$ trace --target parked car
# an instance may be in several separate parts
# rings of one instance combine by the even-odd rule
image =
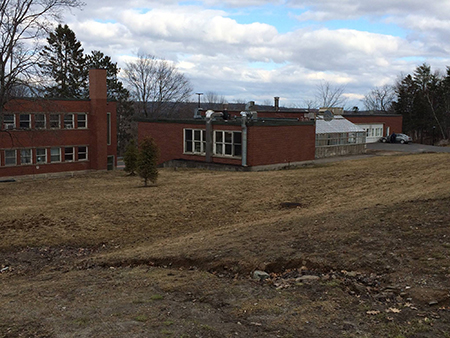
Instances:
[[[393,136],[394,134],[389,136],[383,137],[380,140],[380,142],[387,143],[399,143],[403,144],[407,143],[412,142],[412,138],[405,134],[399,133],[400,134],[395,134],[395,138],[394,142],[392,142]]]

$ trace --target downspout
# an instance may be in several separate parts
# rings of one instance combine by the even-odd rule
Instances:
[[[217,116],[221,116],[224,114],[221,112],[214,112],[213,110],[210,110],[206,111],[206,150],[205,148],[206,156],[206,162],[211,164],[212,160],[212,147],[213,143],[212,141],[213,137],[212,123],[212,119]]]
[[[242,129],[242,166],[245,167],[247,166],[247,136],[248,132],[247,127],[247,116],[248,112],[247,111],[243,111],[240,113],[242,117],[241,121],[242,121],[241,125]]]

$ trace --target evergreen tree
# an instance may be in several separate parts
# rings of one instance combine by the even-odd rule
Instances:
[[[413,75],[408,75],[399,82],[396,89],[397,95],[397,101],[394,105],[396,112],[404,115],[404,130],[408,133],[412,135],[414,139],[419,140],[423,142],[424,138],[430,138],[431,133],[435,128],[440,138],[445,139],[448,135],[448,117],[446,99],[447,95],[446,80],[436,72],[432,73],[430,65],[424,64],[416,68]]]
[[[155,183],[157,179],[158,175],[157,165],[158,161],[159,154],[159,150],[157,145],[153,138],[147,137],[141,142],[139,152],[137,164],[137,169],[139,176],[144,179],[144,185],[147,186],[149,181]]]
[[[59,24],[54,33],[50,33],[47,39],[48,45],[44,47],[42,52],[40,53],[43,60],[39,65],[45,75],[51,79],[52,84],[46,87],[46,96],[51,97],[78,98],[85,98],[87,95],[87,69],[85,65],[85,58],[83,54],[83,49],[80,42],[76,38],[75,33],[66,25]]]
[[[126,149],[124,156],[124,160],[125,166],[124,170],[130,174],[128,175],[134,176],[136,171],[137,171],[137,163],[139,151],[133,138],[129,143]]]

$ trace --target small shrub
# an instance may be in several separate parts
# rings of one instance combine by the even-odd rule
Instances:
[[[136,175],[137,168],[138,152],[139,154],[138,149],[134,140],[131,140],[129,144],[127,145],[126,150],[124,156],[124,160],[125,166],[124,170],[132,176]]]
[[[137,169],[139,176],[144,179],[144,185],[147,186],[149,181],[155,183],[157,179],[158,175],[157,165],[158,161],[159,154],[159,150],[153,138],[147,137],[141,142],[140,146],[137,163]]]

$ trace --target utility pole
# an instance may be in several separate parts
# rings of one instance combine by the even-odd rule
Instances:
[[[201,106],[201,95],[203,95],[203,93],[199,92],[195,94],[199,95],[198,96],[198,107],[200,110]]]

